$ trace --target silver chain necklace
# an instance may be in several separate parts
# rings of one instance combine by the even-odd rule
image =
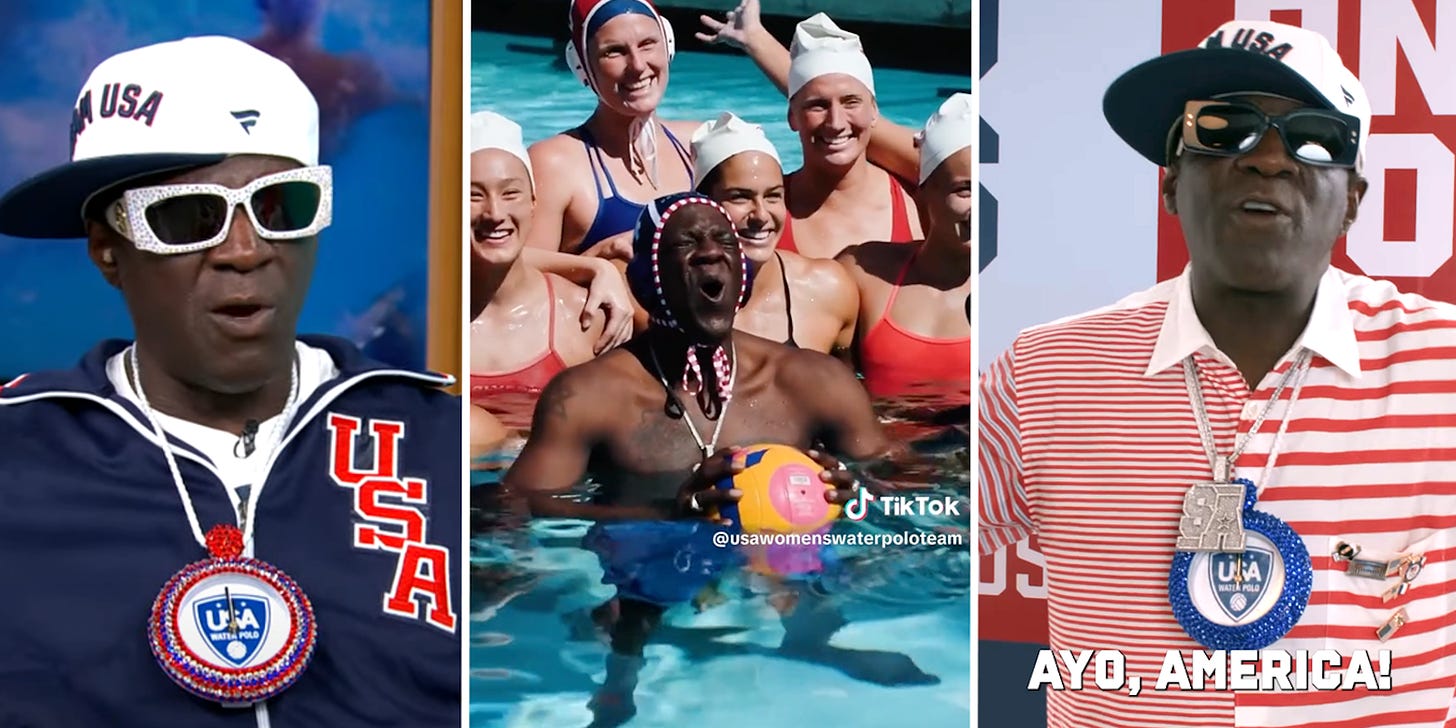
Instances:
[[[1229,483],[1232,476],[1234,463],[1254,437],[1286,387],[1293,379],[1294,385],[1290,400],[1270,448],[1269,455],[1257,486],[1261,489],[1267,481],[1277,457],[1279,443],[1288,426],[1293,408],[1298,398],[1311,363],[1311,350],[1303,349],[1278,382],[1273,392],[1247,433],[1237,437],[1233,451],[1226,457],[1219,456],[1197,373],[1197,367],[1191,355],[1183,360],[1185,382],[1198,424],[1203,445],[1213,471],[1215,483]]]

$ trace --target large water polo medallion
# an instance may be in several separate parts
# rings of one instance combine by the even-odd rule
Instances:
[[[1251,483],[1244,482],[1248,490],[1241,518],[1246,543],[1241,551],[1202,551],[1180,550],[1174,555],[1169,578],[1169,601],[1175,616],[1185,631],[1200,644],[1212,650],[1262,649],[1282,638],[1298,622],[1308,604],[1312,587],[1312,567],[1307,549],[1293,529],[1274,515],[1252,509],[1257,495]]]
[[[279,569],[259,560],[241,556],[243,538],[234,526],[218,526],[206,535],[211,558],[189,564],[170,578],[153,604],[148,627],[150,647],[163,671],[182,688],[195,695],[228,706],[243,707],[272,698],[293,684],[306,668],[315,650],[316,626],[310,602],[295,582]]]

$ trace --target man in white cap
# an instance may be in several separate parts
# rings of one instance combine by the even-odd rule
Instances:
[[[105,280],[119,291],[137,332],[135,341],[102,341],[72,370],[31,373],[0,388],[0,474],[0,578],[24,592],[0,609],[1,724],[16,725],[200,726],[459,725],[460,400],[441,391],[450,377],[386,368],[335,337],[298,336],[295,329],[313,270],[318,235],[332,221],[331,169],[318,165],[318,105],[285,64],[233,38],[203,37],[142,47],[103,60],[81,89],[71,114],[72,161],[25,180],[0,198],[0,232],[27,238],[86,238],[90,259]]]
[[[858,295],[853,282],[842,267],[830,261],[806,258],[793,252],[776,250],[787,219],[783,174],[777,151],[760,126],[746,122],[727,111],[718,118],[699,127],[691,137],[698,190],[712,197],[732,215],[743,257],[756,267],[756,283],[748,300],[735,318],[735,329],[794,346],[837,356],[848,362],[858,308]]]
[[[536,186],[519,124],[492,111],[481,111],[471,115],[470,194],[470,298],[471,306],[470,367],[472,403],[499,417],[509,429],[528,431],[535,399],[554,375],[594,357],[603,329],[603,317],[587,307],[588,291],[563,277],[535,265],[522,254],[532,223]],[[626,290],[620,273],[603,260],[594,260],[604,270],[596,273],[597,280]],[[542,257],[578,259],[581,257],[536,250]],[[622,317],[627,324],[626,333],[630,335],[630,317]]]
[[[873,72],[858,35],[844,30],[822,12],[799,23],[787,50],[760,24],[758,0],[745,0],[721,22],[704,15],[701,20],[710,32],[697,34],[705,42],[727,42],[744,49],[770,80],[789,98],[788,122],[800,139],[805,166],[786,177],[789,216],[779,248],[818,258],[832,258],[849,245],[877,239],[903,243],[921,238],[921,220],[907,186],[913,190],[918,161],[913,132],[879,116]]]
[[[921,134],[918,200],[931,225],[924,240],[907,245],[890,242],[868,242],[848,247],[836,258],[850,273],[859,293],[858,331],[855,340],[855,358],[869,392],[876,398],[936,409],[969,408],[972,327],[963,310],[970,292],[972,259],[969,225],[973,197],[971,139],[977,123],[969,94],[953,94],[928,120]]]
[[[1183,725],[1298,728],[1317,726],[1442,726],[1449,720],[1456,674],[1456,627],[1451,618],[1456,500],[1456,407],[1448,361],[1456,345],[1456,309],[1330,266],[1332,248],[1355,220],[1367,185],[1360,172],[1372,114],[1366,91],[1323,36],[1271,21],[1232,21],[1212,31],[1200,47],[1148,60],[1115,80],[1104,96],[1104,114],[1121,139],[1163,170],[1163,208],[1179,218],[1191,261],[1183,274],[1102,309],[1027,330],[982,379],[980,403],[981,550],[985,554],[1037,533],[1045,559],[1052,648],[1121,650],[1129,684],[1118,690],[1048,691],[1048,724],[1066,728],[1105,726],[1112,715],[1125,728]],[[1169,680],[1188,666],[1187,651],[1262,650],[1266,678],[1283,669],[1313,678],[1223,688],[1211,679]],[[1383,686],[1356,687],[1360,659],[1382,649],[1390,680]],[[1066,666],[1039,665],[1037,686],[1068,678]],[[1338,666],[1309,660],[1318,649],[1340,655]],[[1337,691],[1309,694],[1332,674]]]

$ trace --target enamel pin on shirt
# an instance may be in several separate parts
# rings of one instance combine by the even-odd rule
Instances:
[[[1422,572],[1427,560],[1423,553],[1406,553],[1394,559],[1384,561],[1360,559],[1361,547],[1341,541],[1336,546],[1330,558],[1336,563],[1346,562],[1345,573],[1351,576],[1377,581],[1386,581],[1393,577],[1399,577],[1400,581],[1386,590],[1382,595],[1382,601],[1387,603],[1407,592],[1411,584]]]
[[[1376,637],[1382,642],[1388,641],[1395,633],[1410,620],[1405,609],[1400,607],[1380,628],[1376,630]]]

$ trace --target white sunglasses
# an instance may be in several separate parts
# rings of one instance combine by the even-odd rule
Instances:
[[[106,209],[106,219],[115,230],[141,250],[160,255],[177,255],[201,251],[221,244],[227,238],[235,208],[242,206],[259,237],[269,240],[292,240],[315,235],[331,224],[332,190],[331,166],[312,166],[261,176],[238,190],[215,184],[175,184],[129,189]]]

